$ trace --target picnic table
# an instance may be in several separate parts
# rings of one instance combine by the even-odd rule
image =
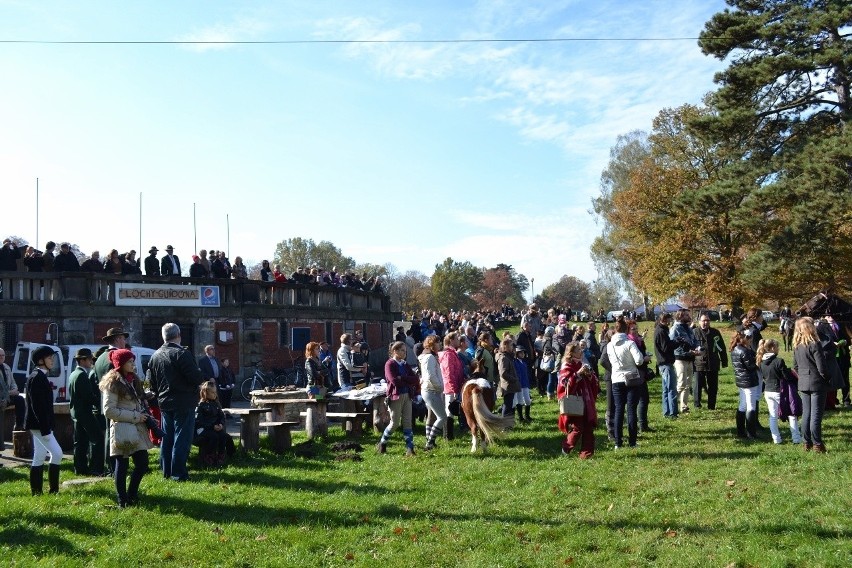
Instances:
[[[232,408],[228,410],[230,414],[240,416],[241,420],[240,437],[242,448],[246,451],[258,451],[259,444],[260,415],[269,412],[271,408],[262,407],[260,408],[250,408],[242,409]]]
[[[381,434],[390,422],[389,410],[385,404],[386,394],[386,387],[381,384],[375,384],[361,389],[341,390],[334,393],[331,396],[341,399],[343,405],[344,413],[362,413],[366,402],[372,407],[372,422],[375,432]],[[351,434],[356,436],[356,431]],[[351,427],[355,428],[354,423]]]

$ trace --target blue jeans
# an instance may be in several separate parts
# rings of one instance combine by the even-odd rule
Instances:
[[[640,387],[627,387],[625,383],[621,382],[612,383],[614,406],[613,427],[616,446],[622,446],[623,438],[624,410],[626,406],[627,412],[628,438],[628,444],[632,447],[636,445],[638,430],[637,409],[640,396]]]
[[[659,365],[662,387],[662,412],[664,416],[678,416],[677,386],[677,379],[672,365]]]
[[[558,372],[555,371],[548,374],[548,380],[546,389],[548,396],[553,396],[557,393]]]
[[[162,471],[165,478],[183,481],[188,479],[187,462],[194,436],[195,414],[195,408],[177,411],[162,411],[162,426],[165,434],[162,439],[160,449],[160,458]]]
[[[822,419],[827,397],[827,391],[811,392],[804,392],[800,391],[802,402],[802,415],[801,420],[802,436],[806,444],[823,444],[822,435]]]

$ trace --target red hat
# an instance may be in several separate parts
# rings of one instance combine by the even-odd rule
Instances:
[[[135,356],[131,350],[127,349],[117,349],[109,352],[109,357],[115,369],[118,369],[125,364],[128,360],[135,360]]]

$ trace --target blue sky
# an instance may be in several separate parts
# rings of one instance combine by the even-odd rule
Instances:
[[[701,55],[695,41],[581,41],[537,43],[146,45],[0,44],[0,187],[3,197],[0,233],[36,240],[35,179],[39,178],[39,247],[48,240],[76,242],[83,251],[140,248],[140,192],[142,249],[172,244],[187,266],[197,237],[198,248],[226,248],[226,214],[230,221],[230,254],[254,262],[273,256],[276,243],[293,236],[331,241],[359,262],[392,263],[401,271],[418,270],[429,275],[446,256],[489,268],[503,261],[535,281],[536,292],[566,273],[590,281],[597,277],[588,250],[599,229],[588,211],[617,135],[647,128],[660,109],[699,102],[723,64]],[[563,1],[153,2],[38,1],[0,0],[0,40],[131,40],[162,41],[553,38],[695,38],[708,18],[725,7],[723,0]],[[198,228],[193,234],[193,202]]]

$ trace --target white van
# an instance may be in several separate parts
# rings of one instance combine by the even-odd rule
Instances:
[[[51,345],[29,342],[19,342],[16,347],[12,368],[13,374],[19,389],[23,393],[27,377],[34,367],[29,357],[33,350],[43,346],[47,346],[53,349],[56,355],[56,362],[49,375],[49,379],[53,385],[55,402],[67,402],[67,388],[68,378],[77,365],[73,358],[79,349],[88,348],[95,354],[102,346],[97,344],[59,345]],[[156,350],[142,347],[132,347],[132,352],[134,353],[138,376],[144,379],[149,360]]]

